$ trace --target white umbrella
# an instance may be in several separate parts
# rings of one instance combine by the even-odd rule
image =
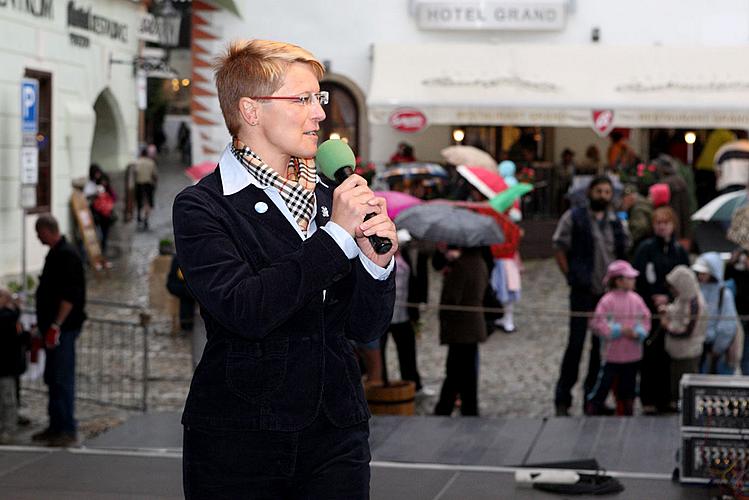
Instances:
[[[730,221],[733,214],[740,206],[747,203],[747,190],[740,190],[727,193],[719,196],[709,202],[692,215],[691,219],[697,221]]]
[[[441,150],[441,154],[446,161],[454,165],[480,166],[496,172],[497,166],[497,161],[486,152],[482,150],[472,146],[454,145],[456,146],[450,146]]]

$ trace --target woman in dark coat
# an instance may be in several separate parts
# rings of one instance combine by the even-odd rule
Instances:
[[[436,415],[450,416],[453,411],[457,395],[461,400],[461,415],[466,416],[478,416],[478,369],[479,363],[478,344],[487,339],[487,328],[483,313],[479,311],[455,311],[442,309],[440,313],[440,343],[448,345],[448,353],[446,365],[446,376],[435,411]],[[488,284],[488,270],[481,248],[450,248],[443,254],[435,254],[434,265],[437,269],[446,264],[441,300],[441,305],[479,307],[483,305],[484,293]]]
[[[653,414],[659,411],[669,411],[670,394],[669,381],[669,370],[670,360],[664,349],[664,337],[659,331],[659,321],[656,313],[659,305],[666,305],[672,298],[665,277],[677,265],[689,265],[688,254],[675,238],[678,221],[675,212],[670,207],[664,206],[656,209],[653,214],[653,224],[654,236],[643,241],[636,250],[633,263],[639,274],[636,285],[636,291],[642,297],[653,314],[653,320],[650,337],[645,341],[643,357],[641,365],[640,397],[644,413]]]

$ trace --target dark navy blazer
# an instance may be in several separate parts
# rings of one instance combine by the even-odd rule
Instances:
[[[350,261],[332,237],[322,228],[332,212],[332,189],[318,182],[316,189],[318,230],[304,241],[278,208],[259,187],[251,185],[234,194],[224,196],[218,167],[213,173],[180,193],[174,201],[173,218],[177,254],[188,286],[200,305],[207,332],[207,345],[193,378],[182,419],[183,425],[225,430],[299,430],[310,424],[322,410],[336,426],[344,427],[365,421],[370,416],[360,380],[360,370],[348,338],[365,342],[379,338],[390,324],[395,297],[394,271],[386,280],[375,280],[356,258]],[[260,201],[269,208],[262,214],[254,208]]]

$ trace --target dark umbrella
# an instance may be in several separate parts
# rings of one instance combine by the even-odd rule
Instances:
[[[462,247],[471,247],[486,246],[504,242],[504,234],[492,218],[450,205],[440,204],[425,204],[412,207],[403,211],[395,220],[395,224],[401,229],[407,229],[414,238],[436,242],[441,242]]]

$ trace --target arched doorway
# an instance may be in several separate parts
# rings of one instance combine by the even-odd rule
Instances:
[[[125,166],[120,164],[121,150],[125,141],[125,136],[122,117],[117,103],[111,91],[107,88],[100,93],[94,104],[96,121],[91,149],[91,163],[98,163],[105,171],[115,171],[120,170]]]
[[[320,139],[323,141],[336,136],[347,141],[356,154],[364,160],[368,160],[369,148],[365,96],[354,82],[343,76],[334,74],[327,74],[321,84],[321,89],[330,92],[330,103],[325,109],[327,117],[321,124],[321,132]]]

